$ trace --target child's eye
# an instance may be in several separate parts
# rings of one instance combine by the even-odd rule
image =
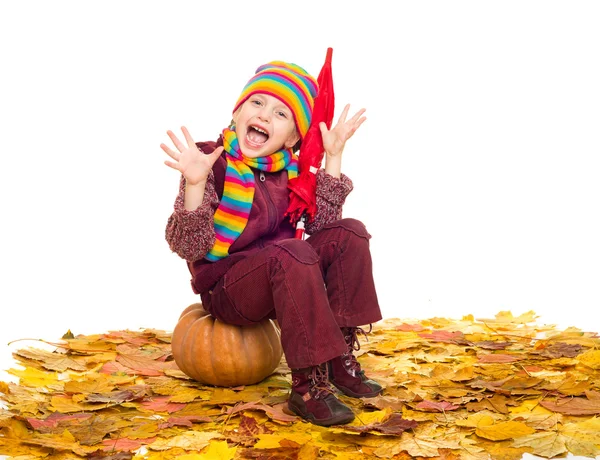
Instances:
[[[277,114],[279,116],[285,118],[287,118],[287,114],[286,113],[282,111],[278,111]]]
[[[251,103],[255,105],[259,106],[261,105],[261,101],[259,100],[253,99],[255,100],[251,100]]]

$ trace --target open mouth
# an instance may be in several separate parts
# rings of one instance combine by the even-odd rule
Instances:
[[[261,128],[256,126],[250,125],[247,130],[246,139],[250,146],[259,147],[266,143],[269,138],[269,134]]]

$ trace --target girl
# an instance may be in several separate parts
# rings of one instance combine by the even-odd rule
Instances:
[[[317,213],[306,226],[307,240],[294,238],[295,230],[286,214],[289,201],[288,181],[298,175],[297,152],[310,125],[313,105],[318,89],[316,80],[296,64],[274,61],[260,67],[244,88],[234,107],[232,123],[215,142],[195,142],[186,128],[182,126],[183,142],[172,131],[166,131],[176,149],[160,144],[170,158],[165,164],[181,173],[179,193],[166,228],[166,237],[171,249],[188,262],[193,292],[200,295],[204,308],[219,320],[236,325],[253,324],[267,318],[277,319],[281,329],[282,346],[292,374],[292,387],[288,405],[291,411],[313,423],[324,426],[347,423],[354,419],[353,411],[335,397],[331,384],[350,397],[374,397],[382,391],[382,386],[366,377],[352,351],[360,349],[357,334],[365,332],[358,326],[379,321],[381,316],[374,285],[368,233],[362,223],[353,219],[342,219],[342,206],[352,187],[350,179],[341,173],[342,152],[346,143],[365,120],[363,108],[348,120],[349,104],[345,107],[336,125],[330,129],[320,123],[325,156],[325,168],[317,172]]]

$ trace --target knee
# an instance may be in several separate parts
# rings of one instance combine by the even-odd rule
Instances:
[[[364,224],[360,221],[356,219],[350,218],[345,218],[328,224],[328,228],[336,228],[340,229],[346,233],[351,237],[357,237],[361,239],[368,240],[372,237],[368,232]]]
[[[281,253],[286,258],[308,265],[316,264],[319,259],[317,254],[313,247],[306,241],[299,239],[284,239],[273,244],[282,250]]]

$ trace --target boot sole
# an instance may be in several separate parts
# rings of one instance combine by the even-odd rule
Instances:
[[[331,383],[339,390],[344,394],[351,397],[358,398],[368,398],[377,396],[381,394],[383,390],[383,387],[382,389],[375,392],[368,393],[364,394],[358,394],[347,388],[337,384],[333,382],[329,382]]]
[[[340,415],[336,417],[332,417],[331,419],[320,420],[316,419],[312,414],[303,415],[302,411],[292,403],[288,402],[288,408],[297,415],[303,419],[308,421],[316,425],[323,426],[329,426],[339,424],[345,424],[351,422],[356,417],[353,413],[345,415]]]

